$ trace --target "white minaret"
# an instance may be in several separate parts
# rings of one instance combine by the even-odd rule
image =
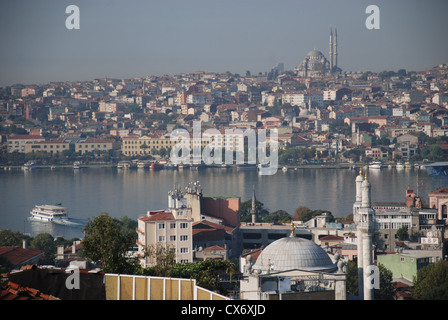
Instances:
[[[253,185],[252,205],[251,210],[252,225],[256,223],[256,216],[257,212],[256,207],[256,203],[255,190]]]
[[[337,43],[337,29],[335,28],[334,40],[333,45],[334,46],[333,53],[334,56],[332,58],[334,67],[337,68],[338,66],[338,60]]]
[[[330,28],[330,34],[329,45],[329,49],[330,67],[330,72],[333,72],[334,61],[333,56],[333,37],[332,28]]]
[[[363,260],[362,247],[363,249],[362,240],[362,232],[358,227],[356,233],[357,246],[357,250],[358,280],[358,293],[361,298],[363,298]],[[353,206],[353,217],[356,225],[359,226],[361,221],[359,210],[361,208],[362,200],[362,184],[364,180],[361,168],[359,174],[356,178],[355,182],[356,184],[356,198],[355,202]]]
[[[366,285],[370,275],[368,272],[369,268],[367,267],[373,264],[372,250],[373,246],[373,237],[375,228],[374,211],[371,207],[371,185],[366,176],[362,184],[362,195],[361,206],[358,212],[359,216],[358,229],[361,232],[362,242],[361,246],[362,250],[361,256],[358,251],[358,259],[362,257],[362,271],[363,275],[362,279],[363,283],[363,296],[364,300],[373,300],[373,285]]]

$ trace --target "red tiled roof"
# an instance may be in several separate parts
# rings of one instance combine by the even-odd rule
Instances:
[[[202,249],[204,250],[202,251],[206,251],[221,250],[227,250],[224,247],[216,245],[212,246]]]
[[[215,223],[211,222],[207,220],[203,220],[195,223],[193,223],[193,229],[199,230],[204,228],[201,228],[201,224],[205,226],[208,229],[207,227],[211,227],[215,229],[224,229],[226,232],[231,233],[234,229],[235,228],[231,227]]]
[[[45,140],[46,139],[42,136],[38,135],[13,135],[9,136],[10,141],[12,139],[41,139]]]
[[[43,250],[36,249],[30,248],[24,249],[23,247],[15,246],[3,246],[5,247],[0,247],[0,256],[4,257],[13,265],[19,264],[31,259],[39,255],[43,254]]]
[[[175,220],[175,219],[171,211],[164,211],[152,215],[139,218],[139,220],[143,221],[147,222],[146,221],[150,222],[151,221],[162,221]]]
[[[344,238],[340,236],[332,235],[326,235],[328,236],[324,236],[319,239],[321,241],[325,240],[330,241],[339,241],[344,240]]]
[[[6,287],[1,289],[0,300],[61,300],[57,298],[47,294],[42,293],[35,289],[23,286],[10,281],[9,281]]]

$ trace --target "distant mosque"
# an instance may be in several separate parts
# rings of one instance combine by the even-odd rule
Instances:
[[[335,27],[333,36],[333,31],[331,27],[330,30],[329,55],[330,60],[328,61],[326,57],[319,51],[315,48],[307,54],[304,60],[295,69],[295,71],[299,77],[318,77],[327,75],[332,74],[336,74],[341,72],[341,70],[338,66],[338,56],[337,31]]]

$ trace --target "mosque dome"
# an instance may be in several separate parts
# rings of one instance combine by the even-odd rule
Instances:
[[[331,272],[337,269],[337,265],[333,263],[331,259],[325,251],[311,240],[295,237],[286,237],[275,241],[266,247],[259,256],[253,266],[253,271],[265,274],[265,273],[271,272],[286,271],[296,269],[308,271],[316,271]]]
[[[317,50],[314,48],[313,50],[309,52],[306,56],[307,57],[311,60],[320,60],[324,58],[325,60],[325,56],[318,50]]]

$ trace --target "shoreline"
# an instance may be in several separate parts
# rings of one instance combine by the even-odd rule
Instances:
[[[287,171],[292,171],[302,169],[309,169],[313,170],[318,169],[348,169],[353,170],[361,168],[365,169],[369,169],[369,164],[363,163],[339,163],[335,164],[309,164],[293,166],[289,165],[278,165],[278,171],[282,171],[285,167]],[[99,169],[100,168],[117,168],[117,164],[92,163],[83,165],[78,169],[73,169],[75,170],[93,168]],[[73,168],[73,165],[67,164],[60,164],[56,165],[35,165],[31,171],[35,169],[48,169],[50,170],[62,168]],[[23,165],[0,165],[0,171],[17,170],[23,170]],[[218,169],[237,168],[237,164],[230,164],[227,168],[223,168],[218,165],[205,165],[202,169]],[[421,169],[423,164],[415,163],[411,167],[407,167],[404,169],[415,168],[417,166]],[[163,168],[156,170],[178,170],[178,167],[169,167],[167,168]],[[395,168],[395,165],[387,166],[389,165],[384,165],[381,169]],[[146,167],[139,169],[152,170]],[[138,169],[137,167],[133,167],[129,169]],[[186,170],[191,169],[187,167]]]

